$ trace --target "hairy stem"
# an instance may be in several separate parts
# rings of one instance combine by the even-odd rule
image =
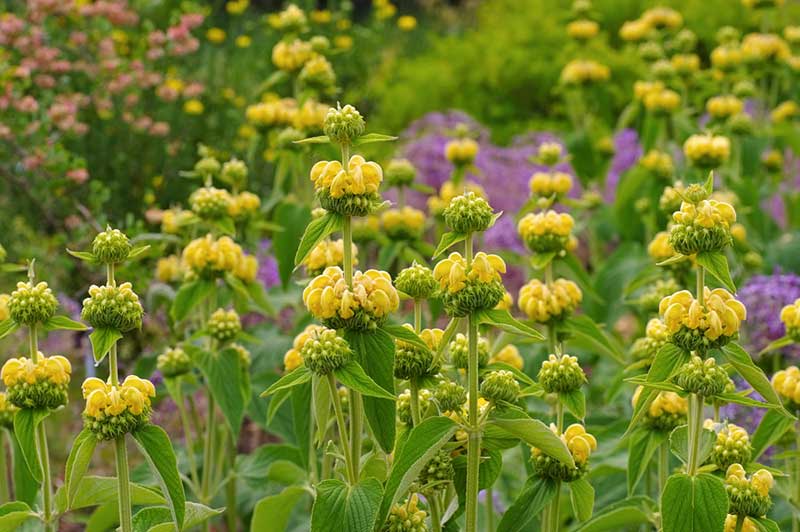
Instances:
[[[493,489],[490,487],[485,490],[486,500],[485,499],[486,520],[486,528],[487,532],[493,532],[495,527],[494,526],[494,510]]]
[[[118,478],[119,494],[119,511],[120,529],[124,532],[132,532],[133,528],[132,523],[132,515],[130,485],[129,469],[125,436],[123,435],[115,439],[115,450],[116,466]]]
[[[342,450],[345,462],[348,479],[352,486],[357,483],[357,475],[352,463],[349,438],[339,395],[336,389],[336,384],[333,374],[328,374],[328,382],[332,400],[340,438]]]
[[[430,496],[429,501],[429,505],[431,521],[431,528],[432,532],[441,532],[442,530],[440,502],[438,494],[436,492]]]
[[[421,420],[419,400],[419,387],[416,378],[411,378],[409,382],[410,388],[410,402],[413,426],[418,426]]]
[[[466,510],[466,532],[478,532],[478,502],[479,480],[480,452],[481,435],[478,420],[478,355],[477,351],[478,329],[477,318],[472,314],[468,318],[468,377],[469,395],[468,414],[469,434],[468,438],[467,461]],[[471,244],[467,247],[471,253]],[[471,242],[471,238],[468,238],[467,242]]]
[[[699,451],[700,437],[703,427],[703,404],[704,400],[702,396],[695,394],[689,394],[689,411],[688,428],[689,432],[688,453],[688,474],[692,476],[696,475],[699,465]]]

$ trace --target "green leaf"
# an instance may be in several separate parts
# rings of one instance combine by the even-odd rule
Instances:
[[[276,316],[275,310],[269,300],[263,285],[259,281],[256,281],[243,284],[250,299],[257,309],[265,316]]]
[[[388,392],[376,383],[365,373],[363,368],[355,360],[351,360],[342,367],[334,371],[334,374],[340,382],[350,389],[358,392],[365,396],[372,397],[381,398],[394,401],[396,398],[393,394]]]
[[[275,257],[278,263],[278,270],[282,285],[285,289],[288,284],[295,267],[295,255],[304,232],[311,219],[310,209],[306,206],[294,202],[286,201],[278,205],[275,210],[274,220],[283,226],[284,230],[273,234],[272,241]]]
[[[681,425],[673,430],[670,435],[670,449],[684,464],[688,464],[688,457],[687,453],[688,447],[688,425]],[[717,440],[717,436],[715,432],[709,429],[703,428],[701,434],[698,450],[698,455],[697,464],[703,464],[710,455]]]
[[[393,373],[395,343],[391,336],[380,328],[374,331],[346,331],[345,336],[353,351],[354,358],[360,365],[371,379],[386,391],[394,396],[395,383]],[[383,450],[388,453],[393,451],[396,431],[395,421],[396,417],[396,401],[392,400],[367,396],[364,399],[364,411],[373,434]]]
[[[31,505],[35,505],[40,485],[40,484],[31,474],[26,461],[25,455],[20,446],[18,439],[14,437],[13,433],[10,429],[7,433],[9,442],[12,447],[13,484],[15,500]],[[4,431],[0,430],[0,448],[3,445]]]
[[[430,349],[426,343],[413,330],[401,325],[395,325],[387,324],[382,327],[383,330],[396,339],[398,339],[422,349],[426,351]]]
[[[149,245],[143,245],[132,248],[128,255],[127,259],[130,260],[136,259],[146,254],[150,250],[151,246]]]
[[[556,494],[557,488],[555,481],[531,476],[527,481],[524,487],[511,506],[507,509],[498,525],[497,532],[523,532],[534,530],[532,523]]]
[[[303,234],[296,252],[294,260],[295,268],[301,265],[311,251],[324,239],[334,232],[342,229],[343,225],[343,216],[339,214],[331,212],[327,212],[324,216],[311,221],[306,228]]]
[[[791,416],[785,409],[780,398],[761,368],[755,365],[751,357],[742,347],[735,343],[730,343],[722,348],[727,360],[735,369],[748,383],[757,392],[769,403],[779,407],[786,415]]]
[[[356,146],[360,146],[366,144],[381,142],[385,142],[397,140],[398,137],[383,134],[375,133],[361,135],[361,136],[354,140],[353,145]]]
[[[516,319],[507,310],[491,309],[482,311],[475,313],[479,323],[496,327],[506,332],[526,337],[538,341],[544,340],[543,336],[540,332]]]
[[[13,320],[9,318],[0,322],[0,339],[4,338],[11,334],[19,328],[19,324]]]
[[[665,266],[675,264],[687,260],[687,256],[680,254],[676,254],[669,258],[657,263],[656,266]]]
[[[292,142],[295,144],[330,144],[331,142],[327,135],[323,135],[321,136],[310,137],[303,139]]]
[[[15,501],[0,505],[0,532],[12,532],[18,530],[25,521],[32,518],[38,517],[38,514],[32,510],[25,502]],[[7,480],[3,479],[4,483]]]
[[[318,484],[316,488],[316,498],[312,509],[311,524],[311,532],[372,532],[373,527],[383,492],[381,484],[377,479],[369,478],[351,486],[338,479],[328,479]]]
[[[556,459],[572,467],[575,465],[573,458],[563,441],[550,430],[543,422],[532,418],[520,409],[511,407],[501,411],[495,411],[488,424],[497,426],[512,435],[521,439],[529,445],[541,449],[543,453]]]
[[[760,532],[781,532],[780,528],[776,522],[764,517],[756,518],[750,517],[748,518],[752,523],[753,521]]]
[[[566,322],[566,329],[577,339],[582,340],[591,348],[610,357],[621,364],[625,364],[625,356],[620,347],[608,337],[598,325],[589,317],[585,315],[570,317]]]
[[[444,331],[435,355],[437,359],[441,359],[444,352],[454,336],[455,336],[458,330],[461,319],[459,318],[451,318],[447,326]]]
[[[95,328],[89,336],[93,351],[95,365],[99,365],[108,353],[114,344],[123,337],[121,333],[118,330],[109,328]]]
[[[537,270],[543,270],[547,265],[551,263],[556,256],[556,252],[548,252],[546,253],[536,253],[530,258],[530,263],[533,268]]]
[[[635,431],[631,436],[629,440],[627,466],[627,478],[628,494],[632,494],[635,490],[643,475],[647,472],[652,460],[653,456],[660,446],[666,442],[668,436],[665,432],[649,430],[648,429]]]
[[[559,393],[558,396],[559,400],[567,409],[570,413],[574,415],[577,419],[582,420],[585,418],[586,412],[586,398],[579,388],[578,390],[574,390],[568,393]]]
[[[646,378],[647,383],[656,383],[669,381],[678,369],[682,365],[690,360],[690,354],[673,344],[667,343],[659,350],[654,359]],[[642,418],[657,395],[658,391],[646,386],[642,391],[634,408],[634,412],[626,433],[630,433],[633,428],[637,427]]]
[[[662,495],[662,520],[663,532],[722,532],[728,509],[728,498],[722,480],[709,474],[702,473],[693,477],[685,474],[678,474],[671,476],[668,480]]]
[[[116,507],[118,499],[118,481],[116,477],[83,476],[75,492],[75,496],[68,510],[75,510],[112,503]],[[157,490],[137,484],[130,483],[131,497],[133,505],[165,505],[165,499]],[[66,494],[62,486],[57,492],[55,498],[57,508],[66,508]]]
[[[769,410],[765,414],[752,436],[751,441],[753,448],[753,460],[757,459],[770,447],[782,438],[787,431],[793,426],[794,422],[791,418],[776,410]]]
[[[88,326],[80,322],[73,320],[66,316],[61,315],[57,315],[50,318],[44,325],[45,330],[49,331],[56,330],[60,330],[83,331],[88,330]]]
[[[451,419],[441,416],[434,416],[426,419],[410,431],[405,443],[395,457],[386,485],[375,524],[375,530],[380,529],[384,523],[393,504],[395,504],[417,478],[421,470],[439,450],[453,435],[459,427]]]
[[[776,409],[781,408],[777,405],[776,405],[759,401],[738,393],[721,393],[714,396],[714,399],[727,403],[735,403],[753,408]]]
[[[250,530],[254,531],[273,532],[285,532],[293,509],[307,492],[303,487],[297,486],[288,486],[281,492],[275,495],[271,495],[263,498],[257,502],[254,508],[251,523]]]
[[[68,254],[83,261],[87,262],[91,264],[97,264],[98,262],[95,256],[90,252],[76,251],[67,249]]]
[[[42,473],[36,440],[36,433],[38,425],[51,413],[47,410],[39,409],[19,409],[14,417],[14,432],[27,467],[31,475],[37,482],[41,483],[42,479]]]
[[[433,260],[442,254],[448,249],[455,244],[464,241],[467,237],[466,233],[450,232],[445,232],[442,236],[432,256]]]
[[[214,281],[201,279],[181,284],[176,294],[170,312],[172,319],[179,322],[186,318],[191,311],[195,309],[215,291],[215,285]]]
[[[210,353],[206,351],[198,351],[194,358],[205,378],[208,386],[222,413],[234,438],[238,437],[245,411],[251,395],[247,369],[241,366],[241,360],[238,354],[234,349],[229,347],[217,353]]]
[[[314,376],[312,379],[312,402],[314,414],[314,420],[316,428],[315,442],[318,447],[322,445],[325,439],[330,418],[331,408],[331,395],[328,379],[324,379]]]
[[[784,336],[772,342],[759,352],[759,357],[769,352],[787,347],[794,344],[794,340],[790,337]]]
[[[186,500],[182,481],[177,466],[177,462],[170,439],[164,430],[155,425],[148,424],[132,434],[159,481],[163,493],[167,498],[175,525],[180,530],[184,520]]]
[[[621,530],[628,530],[635,525],[646,524],[652,524],[654,520],[655,503],[649,498],[641,496],[634,496],[607,506],[593,516],[594,517],[572,532],[617,532]]]
[[[134,532],[141,529],[150,532],[173,532],[177,529],[172,521],[172,516],[169,508],[165,507],[151,507],[140,510],[133,518],[133,522]],[[198,526],[204,523],[210,519],[223,513],[225,509],[214,509],[199,503],[187,502],[185,506],[184,519],[182,530],[188,530]]]
[[[582,478],[569,483],[570,496],[574,513],[578,520],[582,522],[589,520],[592,516],[595,497],[595,490],[586,478]]]
[[[298,385],[302,384],[311,380],[312,374],[308,368],[304,365],[296,368],[292,371],[284,375],[261,394],[261,397],[266,397],[274,394],[282,390],[286,390]]]
[[[65,473],[64,488],[66,495],[66,507],[62,509],[62,512],[69,509],[75,497],[77,489],[85,475],[98,441],[96,436],[88,429],[84,428],[75,439],[66,463]]]
[[[736,292],[736,287],[731,277],[726,255],[722,252],[717,251],[715,252],[705,251],[707,252],[701,252],[696,255],[696,263],[701,266],[728,290],[732,292]]]
[[[709,173],[709,174],[705,183],[704,184],[704,188],[706,192],[709,196],[713,193],[714,181],[714,173],[712,169]]]

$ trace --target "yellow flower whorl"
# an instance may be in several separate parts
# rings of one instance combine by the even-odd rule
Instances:
[[[532,195],[546,198],[551,196],[562,197],[570,192],[573,184],[572,178],[568,173],[557,171],[548,171],[546,172],[537,172],[533,174],[529,182],[529,187]]]
[[[711,290],[704,286],[704,305],[700,304],[689,291],[683,290],[663,299],[659,306],[659,313],[663,318],[674,343],[689,350],[705,349],[722,346],[738,333],[741,322],[746,319],[746,310],[743,304],[737,300],[726,290],[722,288]]]
[[[548,284],[538,279],[533,279],[520,289],[518,301],[519,308],[532,320],[538,323],[549,323],[562,320],[572,313],[582,300],[582,293],[575,282],[565,279],[557,279],[553,282]]]
[[[83,397],[87,402],[83,413],[86,425],[99,439],[110,440],[135,430],[144,424],[148,422],[151,410],[151,398],[155,397],[155,386],[148,380],[142,379],[134,375],[129,375],[121,385],[112,385],[97,378],[92,377],[85,380],[82,386]]]
[[[559,213],[553,210],[527,214],[518,222],[518,232],[530,250],[536,253],[558,252],[573,249],[577,244],[571,233],[575,222],[571,215],[564,213]]]
[[[777,372],[773,375],[771,383],[773,387],[779,395],[785,399],[794,403],[800,406],[800,369],[796,366],[790,366],[785,369]]]
[[[423,212],[410,206],[403,206],[405,207],[394,209],[388,209],[381,214],[381,224],[384,230],[390,238],[401,240],[413,240],[421,237],[425,224],[425,216]]]
[[[696,134],[691,136],[684,142],[683,149],[684,153],[689,161],[695,166],[706,169],[716,168],[729,159],[731,148],[730,140],[725,136],[706,134]]]
[[[19,408],[41,408],[54,409],[67,403],[68,386],[71,375],[71,364],[64,356],[57,356],[46,357],[40,352],[37,363],[27,357],[13,358],[6,361],[0,371],[0,377],[7,389],[7,398],[11,404]]]
[[[306,258],[303,263],[309,275],[318,275],[324,271],[327,267],[334,266],[342,266],[344,254],[344,242],[341,238],[335,241],[329,240],[324,240],[315,246]],[[357,254],[358,250],[356,245],[352,243],[352,254],[354,266],[358,264]]]

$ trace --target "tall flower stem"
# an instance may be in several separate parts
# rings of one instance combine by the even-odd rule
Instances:
[[[697,394],[689,394],[689,405],[688,434],[689,438],[688,459],[688,468],[687,472],[691,476],[695,475],[699,466],[699,450],[700,438],[703,428],[703,410],[704,398]]]
[[[422,327],[422,304],[421,300],[415,299],[414,302],[414,330],[417,334],[421,331]]]
[[[357,483],[358,477],[355,468],[352,463],[351,455],[348,451],[350,448],[347,430],[339,394],[337,393],[335,380],[333,374],[328,374],[328,382],[334,409],[334,411],[340,436],[348,480],[353,485]]]
[[[560,480],[556,480],[556,488],[552,503],[551,502],[550,519],[551,517],[550,528],[550,532],[559,532],[560,528],[560,500],[562,481]]]
[[[420,407],[419,400],[419,388],[416,377],[409,380],[410,392],[410,402],[413,426],[418,426],[421,421]]]
[[[800,504],[800,457],[794,457],[795,467],[795,479],[794,477],[795,485],[794,484],[795,491],[795,504]],[[795,427],[795,440],[796,450],[800,453],[800,422],[798,422]],[[800,531],[800,519],[794,512],[792,520],[793,524],[793,531]],[[796,411],[796,415],[800,413]]]
[[[7,503],[10,499],[10,488],[9,473],[7,459],[6,438],[4,432],[0,430],[0,504]]]
[[[175,387],[176,397],[174,397],[180,415],[184,433],[184,444],[186,448],[190,471],[189,470],[192,488],[196,495],[199,487],[198,480],[198,471],[191,425],[184,401],[181,384],[183,380],[179,377],[175,379]]]
[[[441,515],[440,502],[438,494],[434,493],[429,499],[429,506],[431,518],[431,530],[434,532],[442,532],[441,519]]]
[[[210,503],[211,483],[212,472],[213,468],[214,446],[215,437],[214,432],[215,423],[214,422],[214,415],[216,406],[213,395],[208,393],[208,413],[206,422],[206,426],[203,461],[203,475],[201,489],[201,500],[205,503]]]
[[[492,487],[488,487],[485,491],[486,498],[485,502],[486,516],[486,528],[487,532],[494,532],[494,500],[493,491]]]
[[[52,500],[53,496],[50,466],[49,453],[46,433],[45,420],[42,420],[36,428],[35,442],[42,472],[42,498],[45,527],[46,532],[54,530],[51,522],[52,516]],[[36,324],[29,325],[29,354],[31,359],[34,364],[39,362],[38,337],[38,328]]]
[[[469,388],[468,419],[469,428],[467,458],[466,512],[466,532],[478,532],[478,503],[480,452],[481,435],[478,423],[478,358],[477,347],[478,327],[477,318],[471,313],[468,319],[468,384]]]
[[[361,443],[363,428],[363,403],[361,394],[350,389],[350,436],[349,440],[350,446],[345,446],[345,451],[350,453],[349,463],[355,468],[354,482],[357,482],[361,455]],[[345,216],[343,222],[343,263],[344,277],[348,287],[352,289],[353,283],[352,231],[352,216]],[[342,153],[343,163],[346,169],[346,163],[349,156],[349,145],[342,145]]]
[[[696,282],[696,296],[697,300],[701,306],[704,306],[704,298],[705,276],[705,271],[702,266],[698,265],[697,267]]]
[[[237,447],[237,443],[233,434],[226,429],[231,448],[229,453],[227,453],[227,464],[230,469],[230,474],[226,486],[226,499],[227,503],[226,512],[227,526],[229,531],[234,532],[237,530],[238,517],[237,504],[236,463]]]

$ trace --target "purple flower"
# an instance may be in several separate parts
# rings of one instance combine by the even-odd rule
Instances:
[[[484,243],[486,250],[495,252],[500,251],[507,250],[522,254],[525,253],[525,248],[518,234],[515,222],[512,216],[508,213],[504,213],[491,228],[486,231],[484,237]]]
[[[609,168],[605,183],[604,196],[605,201],[611,203],[615,202],[616,191],[620,181],[620,177],[638,161],[642,155],[643,151],[642,147],[639,142],[638,133],[633,129],[623,129],[616,134],[613,139],[614,147],[614,155]]]
[[[731,422],[747,430],[750,435],[755,431],[762,419],[765,413],[765,409],[746,406],[730,403],[720,408],[720,420]],[[745,383],[741,378],[734,378],[737,390],[750,389],[750,386]],[[754,391],[747,397],[759,401],[764,401],[763,397]]]
[[[743,322],[742,333],[747,346],[754,352],[760,351],[770,343],[785,335],[785,328],[779,317],[782,308],[800,298],[800,276],[793,274],[782,274],[778,272],[771,275],[759,275],[751,277],[744,285],[738,293],[738,297],[747,309],[747,320]],[[783,351],[795,358],[800,358],[800,348],[796,346],[790,346]]]
[[[267,289],[281,284],[277,261],[271,252],[271,240],[265,239],[260,243],[257,255],[259,266],[257,274],[257,280],[263,284]]]

